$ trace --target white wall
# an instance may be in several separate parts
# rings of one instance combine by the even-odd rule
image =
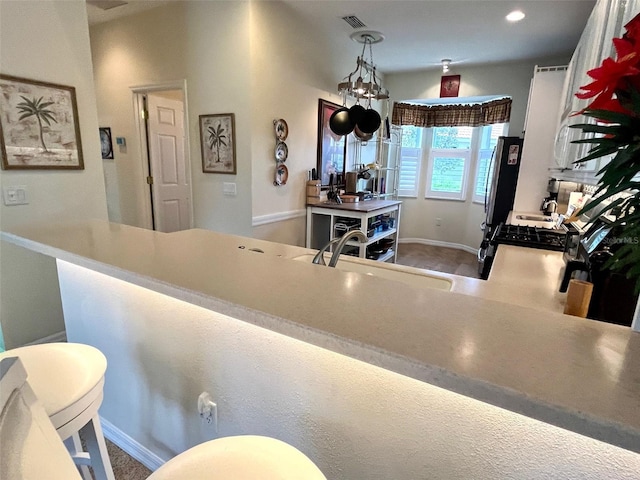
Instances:
[[[210,1],[206,2],[185,2],[187,6],[187,71],[190,138],[192,164],[194,219],[196,227],[249,236],[251,231],[252,173],[252,118],[255,113],[251,100],[251,76],[258,73],[252,70],[250,58],[250,1]],[[235,113],[237,175],[202,174],[198,115],[212,113]],[[237,186],[237,196],[224,196],[222,192],[224,182],[235,182]]]
[[[299,448],[316,463],[328,479],[408,480],[423,479],[558,479],[573,480],[636,479],[640,468],[640,455],[438,388],[276,333],[65,262],[60,262],[61,291],[71,339],[95,345],[107,355],[108,363],[101,415],[122,434],[137,442],[148,459],[157,456],[163,461],[202,441],[230,435],[255,434],[276,437]],[[202,391],[210,391],[218,405],[218,432],[202,424],[196,411],[197,398]]]
[[[109,178],[116,180],[119,192],[114,189],[108,192],[110,204],[119,205],[122,223],[150,228],[149,194],[137,131],[131,87],[159,85],[185,81],[188,116],[188,132],[192,177],[194,223],[196,227],[246,235],[250,233],[251,211],[251,126],[252,116],[250,86],[251,70],[249,46],[250,3],[244,1],[179,2],[155,8],[139,14],[91,26],[91,44],[95,72],[99,114],[101,125],[111,127],[113,136],[125,136],[127,140],[126,152],[115,151],[115,172],[109,171]],[[235,113],[237,175],[204,174],[202,170],[198,115],[214,113]],[[223,182],[234,182],[237,186],[237,196],[223,196]]]
[[[29,204],[20,206],[0,206],[0,229],[5,230],[14,226],[54,222],[58,223],[107,218],[105,194],[86,12],[84,2],[54,1],[0,1],[0,71],[5,74],[75,87],[85,170],[76,171],[54,170],[4,170],[0,172],[1,186],[26,185]],[[7,347],[12,348],[60,332],[64,329],[55,265],[51,259],[2,242],[0,253],[1,292],[0,317]]]
[[[253,170],[253,216],[258,217],[279,212],[289,212],[303,209],[306,201],[305,183],[307,179],[307,171],[316,167],[318,102],[320,98],[341,104],[341,100],[336,94],[337,84],[352,67],[359,49],[345,34],[343,49],[332,49],[329,41],[318,32],[316,26],[299,17],[291,6],[278,2],[253,2],[252,7],[251,40],[253,113],[252,120]],[[273,186],[275,167],[274,151],[275,143],[273,119],[284,118],[289,127],[289,135],[285,142],[288,146],[289,156],[285,164],[288,168],[289,178],[285,186],[277,187]]]
[[[183,5],[171,5],[108,23],[92,26],[90,31],[97,104],[100,126],[111,128],[113,138],[124,137],[127,145],[124,150],[114,145],[114,160],[104,161],[108,201],[111,221],[150,228],[149,191],[145,178],[131,87],[176,81],[186,77],[185,40],[186,21]]]
[[[242,234],[293,244],[304,244],[304,217],[286,221],[287,225],[280,228],[278,216],[290,217],[304,211],[306,172],[316,165],[318,98],[341,102],[335,93],[336,83],[352,68],[360,49],[345,35],[342,48],[335,48],[335,40],[322,37],[315,26],[300,18],[293,8],[281,2],[189,2],[156,8],[145,13],[90,27],[100,120],[104,126],[111,126],[114,136],[127,136],[127,152],[115,152],[115,163],[104,163],[108,180],[110,212],[121,210],[121,222],[148,227],[144,173],[138,162],[140,147],[135,134],[130,87],[185,78],[187,82],[195,220],[196,227]],[[233,112],[236,116],[238,175],[202,174],[198,114]],[[288,183],[280,188],[273,185],[275,169],[273,119],[284,118],[289,126],[287,167],[289,171]],[[223,196],[222,182],[236,182],[238,193],[236,197]],[[261,223],[275,215],[277,222],[251,227],[252,218]]]

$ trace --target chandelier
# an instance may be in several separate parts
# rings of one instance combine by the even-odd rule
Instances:
[[[338,84],[338,90],[345,101],[348,96],[358,99],[379,100],[389,99],[389,92],[379,84],[376,75],[376,68],[373,60],[372,45],[383,41],[384,37],[380,32],[372,31],[362,31],[351,34],[350,38],[355,41],[363,44],[362,54],[357,57],[356,69],[343,79],[345,80]],[[369,58],[365,58],[367,47],[369,51]]]

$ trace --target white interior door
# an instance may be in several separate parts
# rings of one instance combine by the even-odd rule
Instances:
[[[189,169],[185,156],[184,112],[183,102],[149,94],[147,107],[149,114],[149,147],[151,174],[153,178],[152,188],[155,229],[162,232],[172,232],[191,228],[191,191]]]

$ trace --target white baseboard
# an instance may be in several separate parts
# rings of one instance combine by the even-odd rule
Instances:
[[[44,337],[40,338],[25,345],[34,345],[47,343],[62,342],[66,342],[67,340],[65,331],[61,331],[54,334]]]
[[[130,456],[152,471],[156,470],[165,463],[165,461],[133,439],[120,430],[104,418],[100,417],[103,433],[106,438],[116,445]]]
[[[475,255],[477,252],[477,248],[473,248],[466,245],[456,243],[434,240],[418,238],[402,238],[398,240],[398,243],[414,243],[450,248],[461,250]]]

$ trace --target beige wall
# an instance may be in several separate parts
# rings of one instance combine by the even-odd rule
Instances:
[[[400,238],[424,239],[467,246],[471,249],[478,249],[482,237],[481,224],[485,217],[483,205],[473,203],[469,194],[466,201],[447,201],[424,198],[426,171],[426,163],[421,170],[421,182],[417,198],[403,198],[403,209],[400,233]],[[536,65],[565,65],[570,58],[552,58],[550,59],[535,59],[528,62],[470,67],[454,67],[450,73],[461,75],[460,97],[492,95],[503,95],[513,98],[509,135],[521,136],[523,131],[530,85]],[[386,83],[395,101],[435,98],[439,97],[441,70],[431,70],[387,75]],[[442,218],[441,226],[436,226],[436,218]]]
[[[111,128],[113,138],[123,136],[126,140],[126,149],[121,149],[114,145],[114,160],[104,161],[107,184],[107,197],[110,208],[110,219],[115,222],[149,228],[151,224],[148,190],[145,181],[146,174],[141,158],[141,150],[134,107],[132,87],[170,82],[182,79],[186,77],[185,40],[186,21],[183,5],[175,5],[156,9],[106,24],[98,24],[90,29],[96,95],[100,126]]]
[[[332,49],[329,40],[318,33],[315,26],[301,19],[290,6],[277,2],[254,2],[252,6],[251,51],[253,72],[252,85],[253,201],[253,218],[280,212],[289,212],[303,209],[305,205],[305,185],[308,171],[316,166],[317,150],[317,123],[318,99],[322,98],[336,103],[342,103],[340,98],[335,94],[337,82],[349,72],[358,53],[358,46],[345,35],[343,49]],[[289,175],[287,185],[278,187],[273,186],[275,171],[274,147],[275,143],[273,119],[284,118],[289,127],[289,135],[285,142],[288,147],[289,155],[286,163]]]
[[[145,181],[146,171],[143,162],[134,108],[132,87],[185,83],[188,117],[188,144],[190,152],[195,227],[248,235],[251,221],[251,108],[249,88],[251,66],[249,51],[249,2],[232,2],[179,2],[160,7],[132,16],[93,26],[90,30],[100,122],[105,126],[111,126],[113,136],[126,136],[127,148],[125,152],[115,151],[115,162],[106,177],[113,179],[114,188],[107,191],[110,204],[119,206],[122,223],[149,228],[151,224],[149,192]],[[206,174],[202,173],[198,116],[213,113],[235,113],[237,175]],[[238,195],[231,197],[222,195],[223,182],[236,182]]]
[[[75,87],[85,169],[75,171],[53,170],[4,170],[0,172],[1,186],[26,185],[29,204],[9,207],[0,204],[0,229],[7,230],[14,226],[51,222],[62,223],[94,218],[106,220],[107,214],[98,129],[85,2],[54,1],[40,2],[0,1],[0,68],[2,73]],[[0,246],[0,318],[7,348],[11,348],[63,331],[64,327],[54,260],[2,242]]]
[[[304,210],[306,171],[316,166],[317,98],[340,101],[332,92],[336,81],[354,60],[349,52],[333,52],[311,26],[301,21],[290,7],[279,2],[213,2],[184,2],[157,8],[141,14],[91,27],[91,37],[100,122],[105,126],[111,126],[113,135],[127,137],[127,151],[123,154],[116,149],[114,162],[105,171],[110,186],[108,196],[112,213],[120,210],[122,223],[141,226],[149,226],[147,193],[133,113],[131,87],[186,79],[195,227],[262,237],[297,244],[303,231],[284,230],[274,235],[271,228],[250,229],[253,217]],[[198,114],[234,112],[236,122],[237,175],[202,174]],[[283,118],[288,122],[290,133],[287,143],[289,150],[289,181],[284,187],[273,187],[275,165],[273,119]],[[236,182],[237,196],[226,196],[221,193],[224,182]]]

